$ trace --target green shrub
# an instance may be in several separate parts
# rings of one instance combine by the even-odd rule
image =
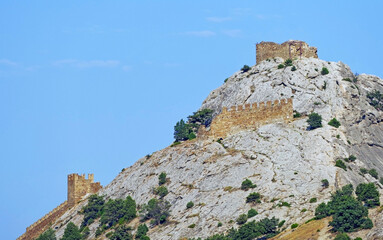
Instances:
[[[307,211],[308,210],[305,208],[300,211],[303,213]]]
[[[369,172],[368,171],[366,168],[365,168],[361,168],[360,171],[363,175]]]
[[[317,202],[317,198],[311,198],[309,201],[309,203],[316,203]]]
[[[358,185],[355,192],[357,196],[357,200],[364,202],[364,205],[368,207],[369,208],[373,207],[378,206],[380,205],[379,196],[379,192],[377,189],[377,188],[374,183],[362,183]]]
[[[295,223],[291,225],[291,229],[294,229],[298,227],[300,225],[297,223]]]
[[[97,228],[95,233],[96,237],[100,236],[103,232],[105,230],[101,227],[99,227]]]
[[[64,231],[64,234],[61,240],[82,240],[82,234],[81,234],[79,229],[73,222],[69,222],[66,227]]]
[[[241,69],[242,72],[244,73],[250,70],[251,69],[248,65],[244,65]]]
[[[136,213],[136,203],[129,195],[125,200],[119,199],[114,200],[110,199],[105,205],[104,210],[103,208],[103,213],[100,220],[101,224],[105,224],[107,228],[111,227],[117,223],[126,222],[124,221],[129,222],[137,216]]]
[[[370,169],[368,172],[370,175],[376,179],[378,179],[378,174],[376,170],[377,169]]]
[[[362,229],[369,229],[373,228],[373,223],[371,219],[370,218],[366,218],[365,220],[364,218],[364,221],[361,226]]]
[[[340,233],[333,239],[336,240],[351,240],[351,238],[345,233]]]
[[[247,216],[249,218],[251,218],[259,214],[258,213],[255,209],[254,209],[252,208],[248,211]]]
[[[285,65],[288,66],[292,66],[292,59],[288,59],[285,61]]]
[[[224,81],[225,84],[228,80],[228,79],[227,77]]]
[[[178,122],[177,122],[174,128],[174,137],[176,142],[184,141],[189,139],[189,136],[192,131],[193,131],[191,126],[189,124],[185,123],[183,119],[182,119]]]
[[[246,199],[246,203],[259,203],[260,201],[260,197],[261,197],[259,193],[255,192],[250,194],[249,194]]]
[[[136,239],[140,239],[141,240],[142,238],[142,237],[146,236],[146,235],[149,230],[149,229],[146,224],[140,224],[137,229],[136,235],[135,237]]]
[[[168,193],[168,189],[164,186],[159,186],[159,187],[155,189],[155,194],[157,194],[161,198],[165,197]]]
[[[321,182],[323,187],[325,188],[329,187],[329,183],[327,179],[322,179]]]
[[[247,190],[251,188],[255,188],[256,186],[257,185],[253,184],[251,180],[247,179],[243,181],[241,185],[241,189],[243,190]]]
[[[301,117],[301,113],[294,111],[294,113],[293,118],[297,118]]]
[[[294,65],[291,69],[291,71],[296,71],[297,69]]]
[[[343,78],[342,80],[344,81],[351,82],[352,82],[350,78]]]
[[[357,158],[353,155],[350,155],[348,159],[349,159],[350,162],[354,162],[356,159]]]
[[[341,125],[339,121],[335,118],[331,119],[328,123],[329,125],[334,127],[337,128]]]
[[[248,218],[247,214],[241,214],[236,220],[237,224],[241,225],[246,223],[248,219]]]
[[[362,240],[362,238],[358,237],[353,240]]]
[[[193,223],[194,224],[189,225],[188,228],[193,228],[197,225]]]
[[[313,112],[313,113],[310,114],[308,119],[307,122],[309,124],[309,128],[312,130],[317,128],[322,127],[322,122],[321,124],[322,118],[318,113]]]
[[[278,223],[278,227],[280,228],[284,225],[285,221],[286,220],[282,220],[282,221]]]
[[[285,67],[283,64],[279,64],[278,67],[278,69],[281,69]]]
[[[332,226],[334,231],[345,232],[350,232],[365,227],[369,227],[368,212],[367,207],[363,206],[360,201],[354,198],[352,194],[353,192],[353,188],[351,184],[344,186],[341,190],[337,190],[331,197],[331,200],[327,203],[322,203],[316,208],[315,213],[316,219],[320,219],[329,216],[333,216],[333,220],[330,222],[330,226]]]
[[[188,210],[189,209],[192,208],[194,205],[195,204],[191,201],[189,201],[186,206]]]
[[[356,159],[357,158],[353,155],[348,156],[350,157],[343,159],[347,162],[354,162]]]
[[[56,240],[56,238],[55,233],[53,229],[49,228],[49,229],[40,235],[39,236],[39,237],[35,239],[37,240]]]
[[[191,126],[194,133],[197,133],[200,126],[203,125],[207,127],[210,126],[211,122],[213,118],[213,110],[209,109],[203,109],[193,113],[193,115],[188,116],[188,123]]]
[[[325,80],[324,83],[322,87],[322,88],[324,91],[327,87],[327,82]]]
[[[380,93],[380,91],[375,90],[372,92],[368,92],[367,97],[367,99],[370,105],[374,107],[376,109],[381,111],[382,109],[383,111],[383,94]]]
[[[270,219],[266,218],[259,221],[258,222],[254,221],[249,222],[240,226],[238,230],[233,229],[229,230],[228,235],[227,233],[226,238],[207,238],[210,240],[227,240],[231,239],[244,240],[248,240],[255,239],[261,236],[265,236],[265,238],[270,238],[275,235],[279,232],[276,230],[279,220],[274,217]]]
[[[222,222],[218,222],[217,227],[221,227],[223,225]]]
[[[279,204],[279,207],[284,207],[282,206],[287,207],[292,207],[290,206],[292,205],[287,202],[281,202],[283,203]]]
[[[327,75],[329,72],[329,70],[327,68],[323,67],[321,71],[322,76],[323,75]]]
[[[109,239],[114,240],[133,240],[133,237],[131,233],[130,232],[132,229],[124,225],[119,225],[112,234]]]
[[[151,219],[152,219],[152,223],[153,225],[157,225],[162,224],[166,222],[167,218],[170,214],[169,212],[170,204],[169,202],[162,199],[158,200],[153,198],[153,199],[149,200],[148,203],[143,205],[141,211],[140,210],[141,215],[141,219],[144,221]]]
[[[161,172],[158,178],[159,180],[159,185],[162,185],[166,183],[166,179],[167,175],[165,172]]]
[[[335,166],[343,169],[346,171],[347,171],[347,168],[344,162],[340,159],[339,159],[335,161],[337,162],[336,163]]]
[[[91,224],[96,219],[101,216],[101,210],[103,209],[105,201],[104,200],[102,196],[100,196],[93,194],[95,195],[91,195],[88,200],[88,204],[82,209],[81,213],[84,214],[83,223],[82,221],[81,227],[84,227]]]

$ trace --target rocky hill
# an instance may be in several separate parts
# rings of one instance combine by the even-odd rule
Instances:
[[[239,131],[219,141],[208,137],[198,137],[164,149],[140,159],[132,166],[125,169],[108,185],[99,191],[97,195],[104,195],[106,199],[124,199],[129,195],[135,200],[138,206],[142,206],[153,198],[158,198],[153,189],[158,188],[158,178],[162,171],[166,173],[166,187],[169,193],[163,198],[170,203],[170,216],[165,224],[150,227],[147,235],[152,239],[173,239],[204,238],[239,227],[236,219],[242,214],[247,214],[252,207],[259,213],[248,220],[249,221],[275,217],[286,222],[278,229],[286,232],[274,239],[333,239],[335,235],[330,230],[327,223],[315,223],[310,231],[304,223],[315,216],[315,210],[320,203],[329,201],[333,192],[350,183],[355,187],[361,182],[373,182],[380,188],[379,178],[383,173],[383,139],[382,112],[371,105],[367,94],[377,90],[383,93],[383,80],[375,76],[362,74],[356,77],[347,65],[340,62],[329,62],[313,58],[293,59],[293,66],[279,66],[285,62],[280,57],[263,61],[245,72],[239,71],[227,79],[224,84],[212,92],[202,104],[201,109],[212,109],[215,117],[221,112],[222,108],[251,103],[289,98],[293,98],[293,108],[296,114],[292,121],[266,124],[255,129]],[[58,238],[62,236],[66,226],[71,221],[80,227],[84,215],[79,212],[88,203],[85,197],[78,205],[70,209],[58,220],[52,226]],[[378,208],[368,210],[374,224],[374,228],[350,233],[350,236],[366,239],[383,239],[383,218]],[[315,111],[322,116],[323,127],[312,130],[308,130],[307,115]],[[309,231],[301,237],[288,237],[291,231],[290,226],[295,223],[302,225],[294,231]],[[96,231],[100,223],[98,219],[89,226],[89,239],[96,239]],[[261,195],[259,203],[247,203],[246,200],[251,192],[257,192]],[[345,163],[345,168],[335,167],[336,160],[349,158],[354,155],[356,159]],[[257,187],[246,190],[241,189],[241,183],[248,178]],[[375,178],[369,174],[361,174],[361,169],[376,169],[379,176]],[[335,117],[342,125],[338,128],[331,126],[327,123]],[[140,223],[138,217],[128,224],[135,230]],[[107,239],[108,230],[101,234],[97,239]],[[328,179],[328,188],[323,185],[323,179]],[[187,208],[187,202],[193,202],[195,206]],[[322,72],[325,67],[329,73]],[[151,225],[148,219],[147,226]]]

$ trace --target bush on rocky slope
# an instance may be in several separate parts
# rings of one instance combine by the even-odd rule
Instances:
[[[272,219],[264,218],[257,222],[256,221],[252,221],[242,225],[242,226],[237,229],[231,228],[227,234],[217,234],[207,238],[204,240],[252,240],[257,238],[261,236],[265,239],[272,237],[278,234],[277,228],[279,220],[273,217]],[[188,240],[203,240],[200,238],[192,238]]]
[[[151,219],[152,221],[150,222],[154,225],[157,225],[165,223],[167,219],[170,214],[169,212],[170,204],[169,202],[162,199],[158,200],[153,198],[146,204],[142,206],[142,210],[140,211],[141,215],[141,218],[143,221]]]
[[[319,219],[329,216],[333,216],[333,221],[330,222],[330,224],[333,228],[333,230],[340,232],[349,232],[356,231],[362,229],[372,228],[372,223],[368,216],[368,211],[367,207],[363,206],[361,202],[354,198],[353,194],[353,188],[351,184],[344,186],[341,190],[337,190],[332,196],[330,202],[326,203],[322,203],[316,208],[315,213],[316,218]]]
[[[322,127],[322,119],[321,115],[320,115],[317,113],[314,112],[310,114],[308,119],[307,122],[309,125],[309,129],[312,130],[317,128]]]
[[[56,238],[55,233],[53,229],[49,228],[49,229],[40,235],[36,240],[56,240]]]

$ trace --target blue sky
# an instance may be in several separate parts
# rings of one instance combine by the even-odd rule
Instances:
[[[290,39],[305,40],[309,45],[318,47],[318,54],[321,59],[332,61],[342,61],[350,66],[354,72],[383,76],[382,59],[383,52],[382,1],[376,1],[240,1],[54,1],[5,1],[0,1],[0,113],[1,205],[0,231],[3,239],[14,239],[25,231],[27,227],[66,199],[66,178],[68,173],[94,173],[96,180],[105,186],[124,168],[130,166],[141,157],[168,146],[173,140],[173,128],[176,122],[197,110],[208,93],[222,84],[225,78],[237,71],[245,64],[255,65],[255,43],[262,41],[283,42]]]

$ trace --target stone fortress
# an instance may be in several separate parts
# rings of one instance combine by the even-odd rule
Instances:
[[[292,97],[288,99],[284,99],[236,106],[231,106],[229,109],[224,107],[219,115],[216,116],[211,123],[210,130],[207,135],[214,138],[223,138],[230,134],[244,130],[248,130],[255,129],[263,125],[278,122],[289,122],[293,120],[293,104]],[[280,44],[272,42],[263,42],[256,44],[256,63],[258,64],[265,60],[277,57],[283,58],[284,60],[304,57],[309,58],[309,57],[318,58],[316,47],[310,47],[306,42],[295,40],[290,40]]]
[[[262,61],[267,59],[271,59],[275,57],[280,57],[284,59],[292,59],[300,57],[304,57],[309,58],[309,57],[318,58],[317,51],[317,47],[311,47],[306,43],[302,41],[294,40],[290,40],[280,44],[272,42],[263,42],[256,44],[256,63],[258,64]]]
[[[100,182],[94,182],[94,174],[88,174],[88,179],[85,178],[85,174],[80,175],[76,174],[69,174],[67,183],[68,187],[68,196],[67,201],[61,204],[50,212],[34,223],[27,228],[25,233],[16,240],[31,240],[37,238],[40,234],[49,229],[49,227],[69,209],[77,204],[86,194],[91,193],[91,194],[95,193],[102,188]]]
[[[205,136],[217,138],[223,138],[231,134],[244,130],[248,130],[255,129],[263,125],[278,122],[289,122],[293,120],[293,103],[292,98],[279,100],[233,106],[229,108],[224,107],[221,112],[213,119],[208,132],[204,131],[198,134],[198,136]],[[85,174],[80,175],[76,174],[68,174],[68,192],[67,201],[61,204],[36,222],[27,228],[25,233],[16,240],[31,240],[36,238],[45,231],[68,210],[77,204],[88,193],[93,194],[98,192],[102,187],[99,182],[94,183],[94,174],[88,174],[88,179],[85,178]],[[280,44],[269,42],[262,42],[256,45],[256,60],[257,64],[264,60],[276,57],[280,57],[284,59],[291,59],[299,57],[311,57],[318,58],[316,47],[309,47],[307,43],[300,41],[291,40]]]

